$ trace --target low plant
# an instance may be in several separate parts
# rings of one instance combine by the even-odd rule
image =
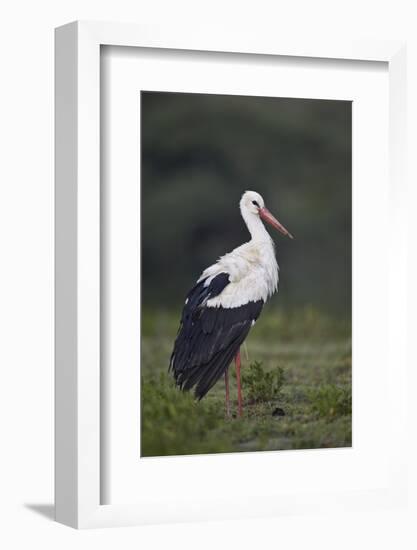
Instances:
[[[350,415],[352,411],[352,397],[351,386],[341,386],[330,384],[326,384],[309,392],[309,396],[313,410],[317,413],[319,417],[325,417],[329,418],[346,415]]]
[[[281,391],[285,381],[285,376],[283,368],[279,366],[271,370],[264,370],[261,362],[255,361],[248,367],[242,375],[242,383],[249,403],[255,403],[268,402],[276,400],[280,397]]]
[[[192,394],[179,391],[166,375],[162,374],[158,377],[142,377],[141,388],[141,425],[142,456],[157,456],[204,453],[209,452],[222,452],[230,450],[230,444],[220,432],[224,422],[223,408],[218,409],[206,402],[196,402]]]

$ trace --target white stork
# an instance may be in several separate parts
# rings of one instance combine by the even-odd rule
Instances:
[[[224,375],[226,390],[226,414],[230,417],[229,386],[228,369],[234,357],[236,366],[238,401],[238,414],[242,417],[242,398],[240,374],[241,363],[240,356],[240,347],[258,318],[265,302],[278,288],[278,265],[276,260],[274,243],[262,222],[262,219],[288,237],[293,238],[286,228],[273,216],[265,206],[262,196],[255,191],[246,191],[240,201],[240,210],[251,236],[249,241],[223,256],[219,260],[204,271],[186,298],[179,329],[171,357],[169,368],[173,373],[177,386],[183,390],[189,390],[194,387],[195,396],[200,401],[219,379]]]

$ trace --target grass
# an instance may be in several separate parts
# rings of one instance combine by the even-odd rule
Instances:
[[[262,316],[247,339],[248,360],[243,347],[241,354],[242,360],[242,382],[244,401],[244,417],[236,418],[236,377],[231,375],[231,393],[234,416],[226,420],[224,413],[224,384],[220,380],[201,402],[195,402],[192,395],[178,391],[167,373],[167,366],[178,326],[178,313],[160,312],[144,312],[142,318],[141,370],[142,422],[141,437],[142,456],[151,456],[289,449],[304,449],[351,446],[351,350],[350,323],[345,320],[335,320],[310,308],[292,312],[275,314],[270,307]]]

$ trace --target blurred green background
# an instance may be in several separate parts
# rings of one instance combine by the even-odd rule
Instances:
[[[240,216],[238,202],[243,192],[249,188],[262,194],[268,207],[295,237],[291,242],[278,234],[273,235],[277,248],[278,261],[281,268],[279,294],[275,301],[288,308],[308,304],[333,313],[349,314],[351,298],[351,102],[318,100],[146,92],[142,92],[142,274],[144,305],[179,305],[201,271],[221,255],[248,240],[248,233]]]
[[[351,103],[341,101],[141,92],[142,279],[141,390],[141,455],[146,456],[222,452],[351,446]],[[247,340],[247,352],[242,352],[243,372],[244,417],[236,419],[236,380],[231,378],[234,419],[226,420],[224,414],[224,384],[220,380],[201,403],[175,389],[167,370],[185,296],[203,270],[220,256],[250,239],[237,205],[242,194],[247,188],[262,193],[267,206],[295,237],[292,241],[275,232],[271,233],[276,243],[280,273],[279,292],[269,302]]]

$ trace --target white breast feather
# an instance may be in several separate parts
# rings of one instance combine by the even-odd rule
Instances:
[[[272,240],[263,242],[248,242],[221,257],[218,261],[203,272],[198,281],[207,278],[205,286],[209,285],[213,278],[221,273],[229,273],[230,282],[218,296],[207,301],[207,307],[222,307],[229,308],[238,307],[251,301],[266,300],[278,289],[278,265],[276,259]]]

